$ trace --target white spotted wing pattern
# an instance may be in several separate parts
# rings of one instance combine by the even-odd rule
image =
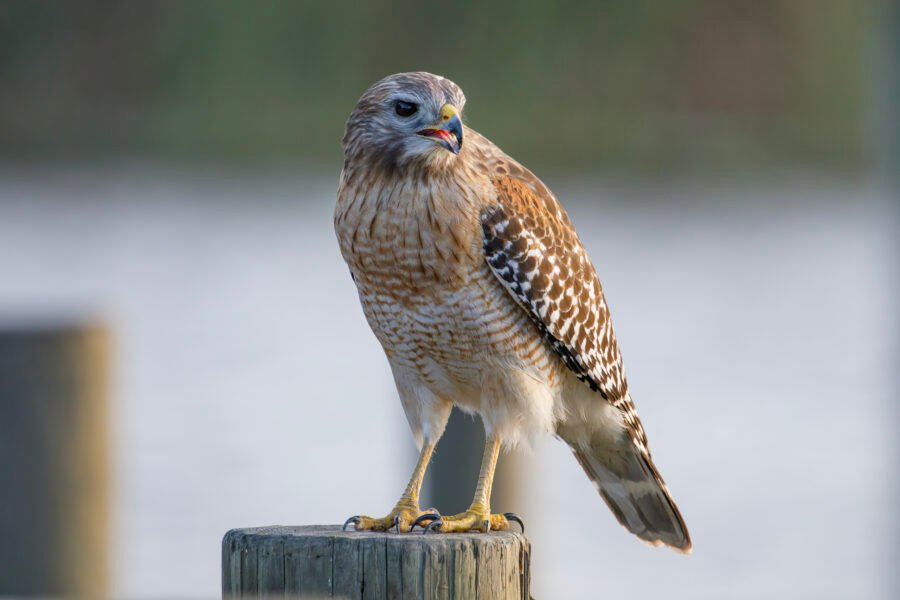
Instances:
[[[514,298],[528,313],[548,343],[577,377],[606,400],[622,411],[624,421],[634,442],[642,452],[649,454],[646,436],[629,394],[620,353],[599,278],[564,210],[552,196],[538,193],[528,184],[514,177],[500,175],[493,179],[497,194],[497,203],[482,211],[481,218],[485,258],[492,271]]]

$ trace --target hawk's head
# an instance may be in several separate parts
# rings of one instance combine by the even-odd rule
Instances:
[[[462,90],[450,80],[425,72],[411,72],[391,75],[372,85],[362,96],[348,120],[343,141],[345,161],[368,161],[392,169],[401,168],[413,162],[422,162],[433,165],[449,164],[463,147],[463,127],[460,114],[466,101]]]

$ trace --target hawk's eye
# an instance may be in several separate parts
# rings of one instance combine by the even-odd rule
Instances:
[[[400,100],[395,103],[395,110],[398,115],[402,117],[409,117],[416,113],[419,107],[415,104],[410,102]]]

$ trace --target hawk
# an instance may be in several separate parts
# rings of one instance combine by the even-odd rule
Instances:
[[[647,438],[631,398],[609,312],[598,276],[569,218],[551,191],[533,174],[463,122],[464,93],[449,79],[424,72],[394,74],[375,83],[362,95],[347,122],[343,143],[344,159],[333,222],[340,248],[356,285],[365,316],[387,356],[405,414],[421,452],[404,494],[390,513],[382,519],[359,515],[346,520],[357,529],[411,531],[417,524],[436,532],[504,530],[519,518],[511,513],[491,514],[491,486],[500,448],[536,434],[551,433],[565,442],[621,525],[644,541],[689,553],[692,544],[684,521],[652,459]],[[453,406],[482,417],[487,440],[473,503],[464,513],[448,516],[420,508],[418,498],[425,471]]]

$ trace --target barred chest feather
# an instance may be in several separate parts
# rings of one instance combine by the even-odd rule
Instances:
[[[438,394],[464,394],[478,387],[485,368],[495,368],[498,362],[522,367],[544,380],[554,379],[556,364],[526,313],[519,308],[492,273],[483,256],[480,216],[490,189],[479,190],[478,186],[458,187],[451,180],[412,183],[406,181],[354,186],[342,181],[335,213],[335,228],[342,253],[354,279],[367,320],[394,365],[414,370]]]

